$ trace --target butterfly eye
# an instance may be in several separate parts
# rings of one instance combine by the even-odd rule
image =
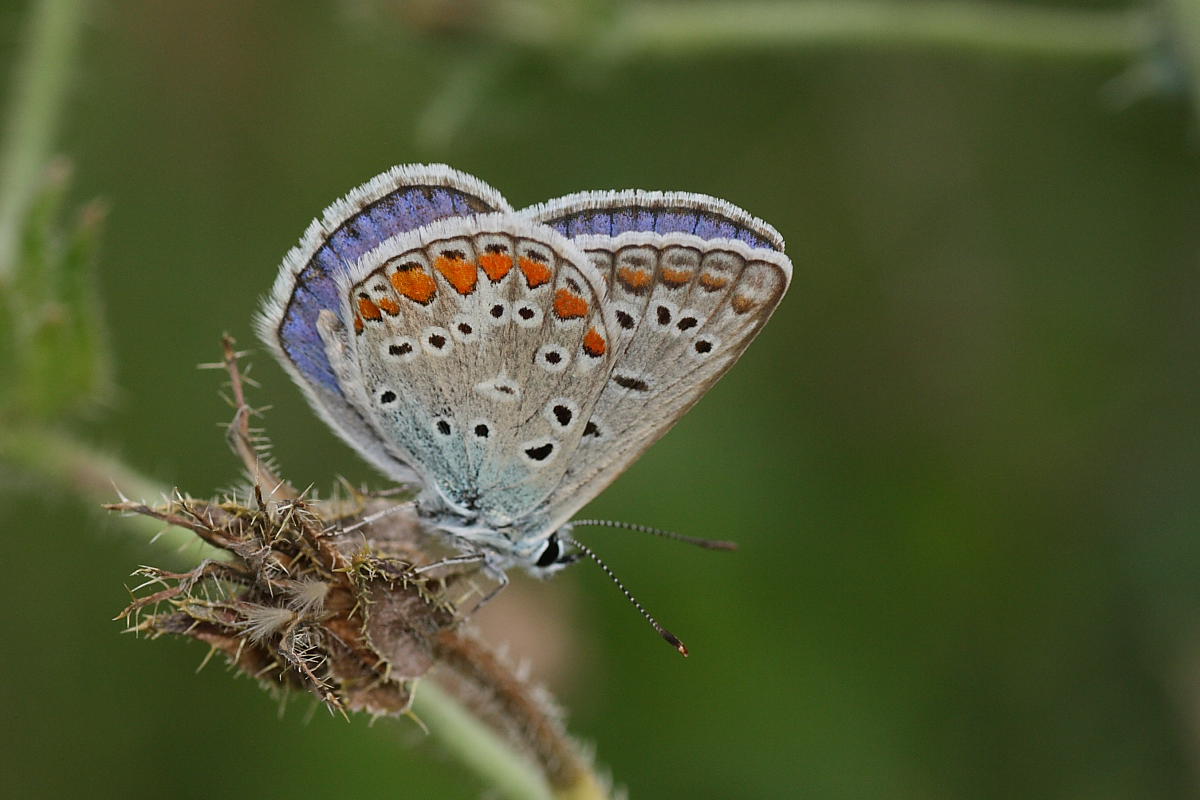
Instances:
[[[536,566],[542,568],[548,567],[556,562],[561,554],[561,550],[556,533],[550,535],[544,546],[535,563]]]

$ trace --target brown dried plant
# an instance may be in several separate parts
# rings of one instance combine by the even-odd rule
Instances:
[[[189,531],[223,554],[182,573],[144,566],[135,573],[145,579],[120,617],[131,631],[154,638],[168,634],[202,641],[236,668],[275,692],[309,692],[337,713],[364,712],[375,717],[408,715],[422,681],[433,681],[518,754],[534,764],[555,796],[604,797],[587,760],[566,733],[561,715],[547,693],[520,677],[507,661],[468,629],[469,615],[499,588],[496,581],[474,563],[464,563],[439,537],[423,529],[409,500],[397,492],[365,493],[345,487],[340,498],[319,501],[281,477],[265,455],[266,442],[261,431],[249,427],[256,412],[246,403],[245,384],[232,339],[225,337],[223,364],[229,375],[235,413],[226,438],[247,471],[249,486],[222,500],[200,500],[177,493],[157,507],[127,500],[107,506],[110,510],[147,516]]]

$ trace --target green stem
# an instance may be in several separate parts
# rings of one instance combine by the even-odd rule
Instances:
[[[1200,116],[1200,4],[1193,0],[1167,0],[1165,6],[1170,18],[1171,44],[1185,74],[1183,82],[1192,101],[1193,113]]]
[[[512,750],[499,736],[430,680],[422,680],[417,688],[414,711],[444,748],[479,777],[484,784],[506,798],[566,798],[592,800],[604,797],[590,772],[582,776],[580,784],[553,795],[536,766]],[[67,434],[41,427],[14,433],[14,425],[0,434],[0,462],[94,505],[116,501],[120,495],[152,504],[169,494],[167,488],[143,476],[118,459],[88,447]],[[202,546],[192,533],[171,527],[164,532],[162,523],[136,514],[122,520],[138,533],[154,539],[155,546],[169,553],[187,552],[190,561],[205,557],[221,558],[222,552],[204,545],[199,555],[195,549]]]
[[[39,180],[50,154],[84,17],[85,0],[42,0],[34,5],[23,48],[16,65],[3,143],[0,147],[0,283],[4,282],[13,270],[17,239],[25,212],[37,188]]]
[[[747,2],[709,0],[705,2],[629,3],[605,45],[614,54],[653,57],[670,57],[753,50],[848,46],[956,51],[1015,56],[1128,59],[1147,52],[1156,34],[1155,18],[1147,9],[1105,10],[1070,9],[991,2],[901,2],[881,0],[841,0],[837,2]]]
[[[469,713],[431,680],[425,679],[416,688],[412,710],[415,715],[456,759],[479,774],[487,777],[489,788],[500,796],[514,800],[552,800],[553,796],[534,766],[518,756],[479,720]]]
[[[0,437],[0,463],[19,470],[24,474],[97,508],[103,504],[117,502],[122,496],[151,505],[164,502],[169,493],[167,489],[138,473],[119,459],[91,448],[64,432],[36,426],[21,428],[10,424]],[[162,523],[145,516],[135,515],[123,519],[131,528],[170,552],[186,552],[189,558],[196,557],[197,547],[204,550],[198,557],[221,557],[221,552],[200,543],[191,532],[174,528],[165,528]]]

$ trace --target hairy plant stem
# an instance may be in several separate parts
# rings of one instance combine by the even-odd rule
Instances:
[[[85,14],[86,0],[42,0],[34,4],[23,47],[14,70],[5,132],[0,158],[0,286],[7,281],[15,266],[17,242],[27,208],[38,188],[43,170],[49,158]]]
[[[1025,57],[1130,59],[1147,53],[1156,39],[1156,17],[1147,9],[1095,10],[1056,8],[996,2],[853,0],[798,2],[738,2],[734,0],[703,0],[699,2],[627,3],[604,43],[614,54],[657,58],[731,52],[828,47],[956,51]]]
[[[608,797],[590,771],[582,770],[571,784],[551,790],[536,765],[513,751],[505,741],[429,678],[420,683],[413,709],[417,717],[427,724],[432,737],[499,796],[516,800],[528,798],[559,798],[563,800],[601,800]],[[119,492],[131,497],[151,499],[169,496],[169,490],[133,470],[119,459],[91,448],[65,433],[37,427],[19,434],[7,429],[0,438],[0,462],[23,470],[26,474],[96,505],[112,501]],[[155,547],[168,553],[185,553],[190,561],[199,562],[202,558],[217,557],[220,551],[203,544],[204,553],[196,554],[201,545],[191,532],[176,528],[163,529],[163,524],[148,517],[133,515],[120,518],[137,533],[154,537]]]
[[[122,496],[153,502],[166,498],[170,491],[135,471],[119,459],[84,444],[68,432],[47,427],[6,424],[0,430],[0,464],[20,470],[23,475],[53,488],[56,492],[66,491],[81,500],[96,507],[113,502]],[[171,528],[165,529],[162,524],[148,518],[131,516],[124,519],[133,531],[155,541],[158,546],[171,551],[187,549],[188,557],[218,557],[218,551],[201,544],[187,531]]]
[[[424,680],[416,688],[412,710],[416,717],[438,736],[444,748],[461,763],[482,775],[487,774],[490,788],[506,798],[536,800],[551,800],[554,796],[531,763],[515,755],[487,728],[481,725],[459,704],[431,680]]]
[[[1192,103],[1193,116],[1200,119],[1200,4],[1193,0],[1166,0],[1165,6],[1173,24],[1170,27],[1170,45],[1178,60],[1183,85],[1190,96]]]

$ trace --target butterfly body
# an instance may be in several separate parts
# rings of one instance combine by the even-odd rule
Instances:
[[[389,477],[422,486],[417,505],[422,519],[501,571],[517,564],[540,573],[561,563],[553,534],[668,429],[729,368],[761,328],[785,292],[792,270],[775,229],[721,200],[683,193],[621,192],[581,193],[515,212],[497,191],[469,176],[437,165],[394,168],[332,205],[287,257],[259,319],[260,333],[332,428]]]

